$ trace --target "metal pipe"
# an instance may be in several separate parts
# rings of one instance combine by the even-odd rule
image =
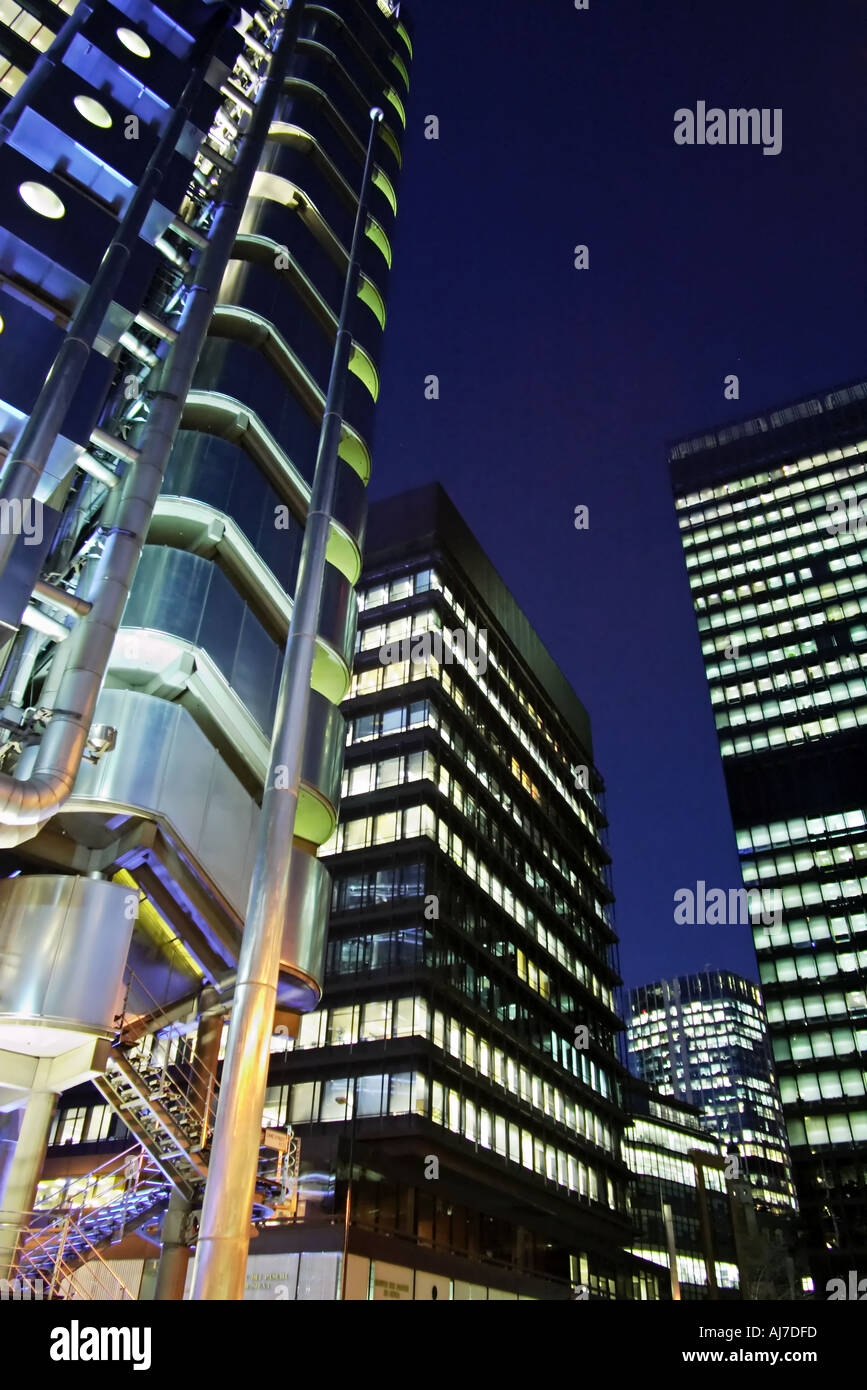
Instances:
[[[72,613],[79,617],[84,617],[91,611],[92,605],[87,601],[61,588],[40,580],[34,585],[33,594],[40,598]]]
[[[195,65],[180,99],[150,157],[143,176],[130,201],[96,273],[77,308],[6,469],[0,491],[5,498],[29,499],[35,494],[51,450],[63,424],[90,357],[91,349],[124,273],[148,213],[171,161],[171,157],[203,83],[219,35],[216,25],[207,31],[207,42],[200,41]],[[0,578],[17,539],[15,533],[0,534]]]
[[[73,39],[93,12],[93,7],[80,2],[66,20],[49,46],[39,57],[22,85],[5,106],[0,117],[0,146],[5,143],[25,108],[32,104],[34,98],[52,72],[57,62],[64,56]]]
[[[187,296],[176,339],[154,384],[153,402],[133,462],[122,483],[109,497],[102,531],[106,540],[84,595],[94,607],[69,636],[66,657],[52,716],[41,742],[32,774],[25,780],[0,774],[0,826],[0,846],[9,848],[33,837],[70,795],[87,740],[97,698],[140,557],[171,449],[244,209],[249,188],[270,123],[270,110],[262,105],[256,113],[214,220],[212,233],[197,276]],[[276,102],[278,86],[274,85],[270,107]]]
[[[352,339],[346,323],[357,292],[361,238],[364,230],[375,130],[384,113],[373,107],[366,156],[321,429],[290,629],[284,656],[279,696],[259,827],[257,850],[242,944],[197,1248],[192,1298],[199,1300],[242,1299],[282,943],[289,902],[289,881],[311,681],[335,492],[345,389]]]
[[[114,488],[119,481],[118,476],[98,460],[85,451],[76,460],[77,465],[84,471],[109,488]]]
[[[95,446],[113,455],[128,462],[135,462],[139,455],[139,450],[126,442],[108,433],[97,426],[91,431],[90,440]]]
[[[70,636],[70,630],[62,623],[46,614],[35,605],[28,603],[21,618],[21,625],[53,638],[57,641],[64,641]]]

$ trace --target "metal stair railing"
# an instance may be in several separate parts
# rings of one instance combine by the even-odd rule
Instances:
[[[172,1055],[188,1044],[188,1032],[169,1016],[134,971],[128,971],[124,1012],[120,1016],[116,1049],[147,1084],[150,1095],[161,1100],[189,1139],[195,1139],[196,1148],[204,1148],[213,1130],[219,1090],[216,1077],[194,1054],[182,1061],[172,1060]],[[144,996],[146,1011],[130,1015],[129,1004],[132,993]]]
[[[25,1280],[34,1288],[38,1280],[49,1289],[46,1296],[49,1300],[60,1298],[84,1299],[88,1296],[74,1277],[86,1268],[88,1278],[95,1283],[96,1291],[90,1297],[106,1300],[134,1300],[135,1296],[123,1280],[104,1259],[97,1245],[91,1240],[82,1226],[67,1216],[64,1220],[56,1242],[47,1242],[37,1239],[22,1250],[16,1261],[16,1276]]]
[[[116,1242],[125,1231],[136,1228],[168,1203],[168,1187],[161,1172],[145,1160],[145,1153],[137,1146],[113,1157],[64,1193],[61,1203],[28,1212],[13,1267],[14,1276],[40,1298],[47,1285],[49,1298],[56,1296],[62,1280],[71,1280],[76,1270],[86,1264],[100,1291],[97,1297],[116,1298],[134,1297],[120,1278],[108,1267],[98,1248]],[[106,1194],[104,1199],[89,1205],[89,1197],[102,1179],[123,1177],[123,1186]]]

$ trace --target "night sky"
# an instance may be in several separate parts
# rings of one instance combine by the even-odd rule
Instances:
[[[667,474],[668,442],[864,375],[867,20],[864,0],[650,0],[592,0],[586,12],[563,0],[464,3],[418,0],[411,7],[415,50],[371,485],[373,498],[439,479],[591,713],[596,762],[606,781],[622,969],[626,985],[714,965],[757,975],[748,926],[675,926],[672,895],[681,886],[739,886],[734,839]],[[782,151],[770,157],[758,146],[677,146],[673,112],[702,100],[709,106],[782,108]],[[574,507],[590,506],[590,531],[574,529]],[[573,247],[588,244],[589,270],[573,269]],[[724,400],[724,377],[739,375],[740,400]],[[424,378],[439,375],[440,399],[425,400]],[[440,118],[439,141],[423,138],[428,114]]]

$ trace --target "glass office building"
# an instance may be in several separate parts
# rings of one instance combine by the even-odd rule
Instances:
[[[670,453],[675,502],[745,885],[779,893],[781,908],[777,924],[754,923],[753,931],[799,1199],[816,1278],[865,1265],[867,1258],[867,953],[866,881],[858,867],[867,854],[867,802],[865,798],[867,698],[867,552],[861,504],[867,492],[867,383],[856,383],[682,442]]]
[[[696,1107],[632,1078],[625,1087],[630,1119],[623,1134],[623,1155],[633,1175],[631,1199],[635,1231],[631,1253],[669,1272],[659,1283],[662,1298],[692,1300],[707,1299],[713,1290],[720,1297],[740,1297],[740,1275],[737,1249],[724,1170],[724,1146],[706,1131]]]
[[[331,881],[317,850],[336,826],[345,729],[339,706],[351,677],[377,370],[391,260],[412,41],[398,7],[367,0],[262,0],[246,8],[188,0],[91,0],[90,5],[30,1],[1,8],[0,213],[0,550],[14,536],[0,586],[0,1051],[46,1059],[35,1088],[18,1062],[7,1080],[18,1092],[0,1118],[7,1172],[4,1206],[27,1210],[57,1095],[94,1081],[128,1120],[118,1078],[136,1059],[114,1042],[118,1015],[153,1035],[196,1014],[203,987],[217,988],[216,1014],[229,1008],[248,894],[279,681],[368,140],[373,146],[339,446],[337,485],[310,693],[293,866],[294,895],[281,964],[280,1006],[307,1009],[319,999]],[[163,1182],[194,1198],[208,1172],[190,1123],[164,1119],[186,1166],[150,1154]],[[61,352],[60,385],[81,365],[69,407],[46,417],[39,389]],[[34,418],[56,425],[38,468]],[[37,485],[23,501],[16,490],[29,470]]]
[[[753,983],[728,971],[707,971],[641,986],[629,991],[628,1042],[631,1066],[635,1074],[665,1095],[678,1097],[697,1108],[705,1126],[737,1159],[737,1167],[751,1183],[756,1201],[771,1209],[791,1211],[794,1199],[785,1128],[761,994]]]
[[[615,994],[619,981],[601,779],[594,768],[588,716],[444,493],[434,486],[379,503],[371,508],[354,674],[346,710],[348,734],[340,826],[320,852],[334,880],[323,1007],[302,1017],[297,1040],[276,1039],[267,1118],[291,1125],[302,1141],[299,1217],[294,1230],[264,1231],[255,1250],[341,1251],[349,1212],[346,1297],[430,1297],[434,1275],[442,1297],[634,1297],[641,1281],[628,1257],[627,1170],[620,1157],[621,1106]],[[383,1260],[400,1273],[381,1274]]]

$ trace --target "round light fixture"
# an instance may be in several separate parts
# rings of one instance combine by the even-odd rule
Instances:
[[[122,44],[136,56],[145,59],[151,57],[151,51],[149,46],[143,38],[136,32],[126,27],[121,27],[116,30],[117,36]]]
[[[27,206],[40,215],[53,220],[61,218],[65,213],[65,207],[60,198],[48,187],[40,183],[28,180],[20,185],[18,191],[20,196]]]
[[[85,95],[79,95],[74,98],[73,104],[80,115],[89,122],[101,128],[108,128],[112,126],[112,117],[105,107],[94,99]]]

